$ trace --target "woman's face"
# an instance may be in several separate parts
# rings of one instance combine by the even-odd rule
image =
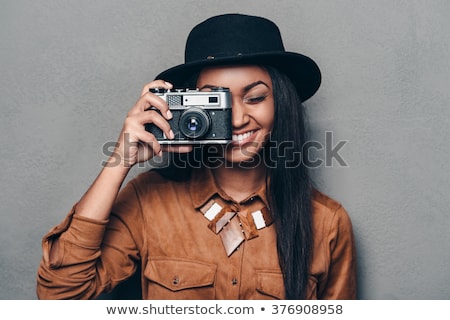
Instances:
[[[203,91],[210,90],[215,87],[226,87],[230,89],[232,96],[232,142],[225,148],[223,156],[227,162],[240,163],[252,160],[261,150],[267,142],[273,126],[274,118],[274,103],[272,89],[272,82],[270,76],[266,70],[258,66],[224,66],[220,67],[213,67],[204,69],[200,74],[197,83],[197,87]]]

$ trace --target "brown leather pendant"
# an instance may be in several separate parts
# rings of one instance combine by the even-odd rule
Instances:
[[[247,240],[249,240],[258,237],[258,232],[257,230],[252,216],[248,210],[244,210],[237,213],[241,224],[242,229]]]
[[[223,245],[228,256],[230,256],[239,246],[245,239],[242,229],[238,220],[235,218],[225,225],[219,235],[221,238]]]
[[[219,219],[215,219],[209,224],[209,228],[217,234],[222,230],[225,225],[231,221],[231,219],[237,214],[234,212],[226,212],[221,216],[218,215]]]
[[[272,222],[271,216],[269,210],[265,207],[253,212],[249,212],[248,210],[242,210],[238,212],[233,212],[227,204],[222,202],[217,202],[213,199],[210,199],[200,210],[205,217],[209,220],[208,228],[220,237],[228,257],[235,251],[244,240],[250,240],[258,237],[258,230],[262,229],[271,224]]]

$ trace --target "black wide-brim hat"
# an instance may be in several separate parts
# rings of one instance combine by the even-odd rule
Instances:
[[[205,67],[223,65],[239,65],[246,64],[269,65],[275,67],[286,74],[294,84],[302,101],[306,100],[315,94],[321,84],[321,72],[316,63],[309,57],[299,53],[287,52],[284,47],[279,29],[273,22],[265,18],[239,14],[224,14],[207,19],[193,28],[188,36],[185,49],[185,63],[171,68],[159,74],[156,78],[170,82],[176,86],[182,86],[195,74]]]

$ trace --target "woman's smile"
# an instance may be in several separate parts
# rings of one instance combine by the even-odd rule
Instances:
[[[255,130],[252,130],[247,132],[238,134],[238,133],[233,134],[232,137],[232,144],[235,145],[242,145],[248,142],[251,142],[252,139],[250,139],[255,137]]]

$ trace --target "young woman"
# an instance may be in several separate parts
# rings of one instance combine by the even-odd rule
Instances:
[[[38,271],[37,292],[40,299],[90,299],[112,290],[140,269],[143,299],[356,299],[356,262],[352,227],[348,215],[341,205],[313,188],[302,154],[306,133],[302,103],[316,92],[320,84],[320,72],[314,61],[304,55],[285,51],[277,25],[264,18],[237,14],[225,14],[208,19],[192,29],[186,44],[185,63],[167,70],[143,88],[141,96],[126,118],[114,153],[95,181],[62,223],[52,229],[43,239],[43,257]],[[169,140],[175,137],[170,123],[173,115],[166,102],[150,90],[157,88],[170,89],[192,85],[202,91],[229,88],[232,102],[232,141],[225,145],[162,145],[144,126],[151,123],[161,129]],[[174,158],[171,166],[142,174],[120,189],[132,165],[159,156],[168,151]]]

